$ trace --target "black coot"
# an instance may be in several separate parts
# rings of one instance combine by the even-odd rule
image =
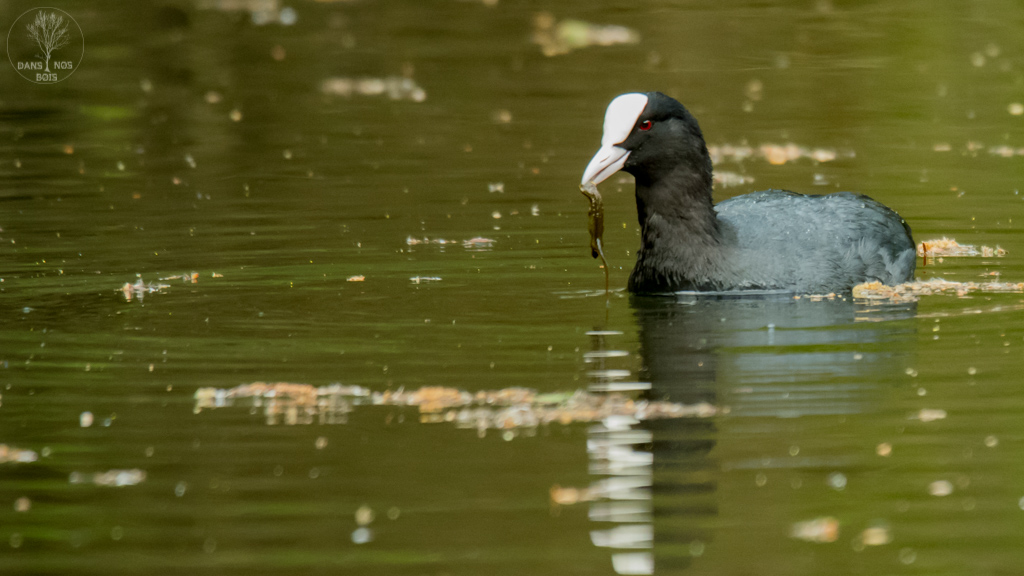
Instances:
[[[628,285],[631,292],[782,290],[800,293],[848,292],[855,284],[873,280],[892,286],[912,279],[917,259],[910,227],[896,212],[866,196],[845,192],[827,195],[806,195],[780,190],[768,190],[735,197],[715,205],[712,201],[712,164],[698,122],[678,101],[658,92],[624,94],[611,101],[606,114],[601,148],[586,168],[582,181],[599,183],[621,169],[635,176],[636,202],[643,240]]]

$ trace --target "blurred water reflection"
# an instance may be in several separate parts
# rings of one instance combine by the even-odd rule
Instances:
[[[808,455],[796,458],[800,449],[790,451],[790,458],[738,457],[716,447],[722,421],[732,430],[746,428],[745,418],[758,418],[757,433],[771,434],[771,420],[872,413],[879,401],[877,376],[898,370],[913,352],[904,339],[917,305],[870,306],[843,299],[795,299],[790,295],[690,295],[667,298],[631,298],[639,330],[642,365],[636,386],[652,399],[723,406],[719,419],[684,419],[642,423],[633,419],[609,419],[589,430],[590,473],[598,477],[588,490],[597,500],[589,507],[591,520],[610,526],[590,532],[595,546],[613,549],[612,564],[618,574],[668,574],[682,571],[707,551],[714,551],[720,507],[733,508],[741,503],[720,502],[735,491],[718,489],[725,473],[740,470],[789,470],[797,473],[829,469],[833,483],[864,463],[852,454]],[[594,330],[590,358],[616,358],[606,341],[622,333]],[[592,388],[607,389],[609,381],[628,379],[629,370],[611,370],[602,365],[600,370],[591,370]],[[729,522],[756,527],[758,512],[752,517],[732,517]],[[880,344],[893,341],[904,343],[875,353]],[[835,541],[838,522],[833,523],[828,541]],[[748,568],[752,570],[766,559],[757,557]],[[775,534],[788,535],[785,525],[775,528]]]

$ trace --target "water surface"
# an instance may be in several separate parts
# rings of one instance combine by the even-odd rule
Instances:
[[[1022,8],[1013,3],[667,2],[303,2],[290,5],[206,1],[169,3],[67,2],[86,39],[85,59],[73,76],[57,85],[33,85],[4,67],[0,114],[0,438],[13,462],[0,463],[0,573],[9,574],[99,573],[372,574],[1012,574],[1024,563],[1024,405],[1020,376],[1024,299],[1019,293],[930,296],[902,305],[785,298],[628,298],[622,292],[639,238],[629,176],[602,184],[607,213],[605,244],[615,291],[605,304],[602,273],[590,256],[579,176],[599,144],[603,107],[618,93],[656,88],[685,102],[719,152],[717,199],[771,187],[818,194],[846,189],[870,195],[906,216],[918,240],[943,237],[1007,250],[1006,256],[917,261],[919,279],[1024,281],[1021,176],[1024,140]],[[197,390],[227,391],[256,382],[355,387],[375,394],[444,386],[471,394],[519,387],[557,399],[633,381],[637,400],[708,406],[704,415],[633,422],[619,418],[496,428],[459,427],[456,415],[338,395],[304,404],[282,397],[197,400]],[[627,26],[626,44],[552,47],[534,42],[537,22]],[[33,4],[13,1],[0,8],[5,28]]]

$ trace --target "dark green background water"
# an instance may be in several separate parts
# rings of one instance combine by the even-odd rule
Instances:
[[[601,272],[590,258],[579,175],[599,143],[604,106],[619,92],[659,89],[681,100],[699,117],[709,144],[792,143],[841,151],[832,163],[802,159],[776,167],[759,158],[715,167],[755,178],[753,183],[717,190],[716,199],[772,186],[810,193],[851,190],[871,195],[905,215],[918,240],[945,236],[1008,250],[1006,258],[950,259],[919,269],[919,278],[1024,281],[1024,156],[1024,116],[1010,113],[1024,98],[1024,8],[1015,2],[637,2],[295,1],[293,24],[267,23],[230,1],[59,2],[84,30],[86,57],[72,76],[56,85],[33,85],[0,61],[0,442],[41,454],[37,463],[0,464],[0,574],[612,574],[615,554],[651,554],[656,574],[1018,574],[1024,565],[1024,302],[1020,294],[933,296],[902,308],[805,301],[667,303],[600,298]],[[716,418],[642,423],[653,488],[641,491],[638,548],[596,546],[601,533],[621,524],[600,521],[597,503],[551,509],[552,485],[585,487],[604,478],[594,449],[607,435],[589,424],[556,425],[512,438],[420,422],[414,408],[359,406],[345,424],[275,425],[243,407],[193,412],[195,390],[257,381],[360,385],[375,390],[447,385],[471,391],[519,386],[560,393],[588,386],[594,346],[628,352],[606,363],[654,384],[650,396],[729,408]],[[530,39],[536,13],[547,10],[555,16],[634,28],[641,42],[546,57]],[[617,176],[604,185],[613,286],[623,288],[638,238],[630,181]],[[423,88],[425,101],[322,94],[325,79],[404,76]],[[795,523],[829,516],[840,524],[834,543],[816,543],[790,537]],[[145,470],[145,481],[121,488],[70,482],[75,475],[126,469]],[[127,302],[120,287],[193,272],[199,277]],[[355,543],[357,509],[374,509],[371,542]],[[3,31],[34,3],[0,4]],[[862,531],[879,527],[892,542],[864,547]],[[920,410],[946,410],[945,419],[922,422]],[[600,340],[585,334],[596,327],[622,332]],[[936,481],[953,488],[946,497],[929,494]],[[474,236],[492,239],[490,246],[463,247]],[[410,245],[408,238],[455,242]]]

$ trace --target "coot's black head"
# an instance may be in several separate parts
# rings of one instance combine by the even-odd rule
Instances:
[[[698,123],[685,107],[674,99],[659,92],[622,94],[610,103],[606,112],[601,147],[587,167],[581,182],[593,181],[596,185],[621,169],[635,176],[639,185],[649,186],[663,179],[679,178],[705,185],[709,194],[711,189],[711,161]]]

